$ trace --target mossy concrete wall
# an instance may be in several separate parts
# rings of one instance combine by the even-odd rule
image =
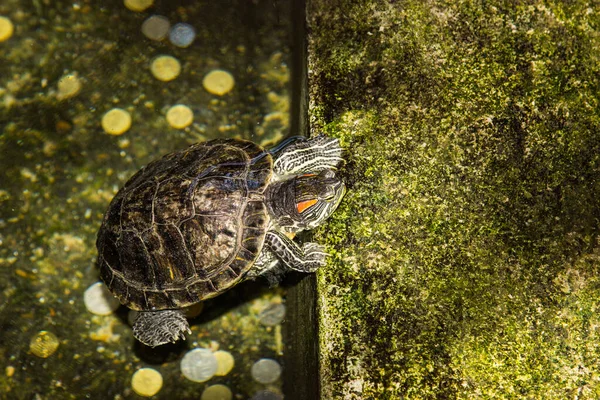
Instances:
[[[419,398],[590,399],[600,398],[600,245],[598,240],[600,209],[600,9],[589,1],[394,1],[312,0],[308,1],[310,122],[313,133],[320,131],[340,138],[348,153],[344,173],[349,190],[338,212],[316,235],[333,253],[329,264],[318,273],[318,298],[321,389],[322,399],[415,399]]]

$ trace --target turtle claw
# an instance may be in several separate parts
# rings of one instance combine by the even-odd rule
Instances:
[[[303,270],[307,272],[314,272],[320,267],[326,265],[326,259],[329,255],[325,250],[324,246],[314,243],[309,242],[304,244],[302,248],[304,255]]]

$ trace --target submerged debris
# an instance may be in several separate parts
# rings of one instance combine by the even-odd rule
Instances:
[[[214,355],[217,361],[218,366],[215,375],[220,376],[224,376],[228,374],[233,368],[235,362],[233,356],[228,352],[223,350],[219,350],[214,353]]]
[[[217,69],[210,72],[204,77],[203,82],[203,86],[209,93],[221,96],[229,92],[233,89],[235,82],[233,76],[228,72],[224,70]]]
[[[217,360],[212,351],[207,349],[197,348],[187,352],[181,361],[180,367],[182,374],[188,379],[195,382],[205,382],[214,376],[217,370],[218,366]]]
[[[204,390],[201,396],[201,400],[231,400],[233,397],[231,390],[226,386],[221,384],[217,384],[208,387]]]
[[[167,36],[170,26],[169,20],[165,17],[160,15],[153,15],[144,21],[141,28],[142,33],[148,38],[152,40],[159,41],[163,39]]]
[[[120,135],[127,131],[131,126],[132,121],[131,116],[127,111],[119,108],[114,108],[105,113],[102,119],[101,124],[105,132],[112,135]]]
[[[153,396],[159,392],[163,385],[163,379],[161,374],[157,370],[150,368],[142,368],[135,372],[132,377],[131,385],[133,390],[140,396],[149,397]]]
[[[157,79],[163,81],[170,81],[178,77],[181,71],[181,66],[179,61],[175,58],[171,56],[166,55],[162,55],[155,58],[152,62],[150,67],[152,75]]]
[[[275,382],[281,374],[281,367],[278,362],[272,359],[264,358],[254,363],[251,369],[251,372],[253,379],[260,383],[267,384]]]
[[[84,293],[84,303],[88,311],[97,315],[111,315],[120,305],[119,301],[113,296],[103,282],[96,282],[89,287]]]
[[[176,23],[171,29],[169,35],[169,39],[172,44],[178,47],[185,48],[190,46],[194,40],[196,35],[195,29],[191,25],[184,23]]]
[[[51,332],[43,330],[39,332],[31,339],[30,344],[30,351],[36,356],[42,358],[47,358],[56,352],[59,346],[59,341],[56,335]]]

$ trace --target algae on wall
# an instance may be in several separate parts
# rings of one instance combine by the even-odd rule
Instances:
[[[600,209],[600,18],[598,8],[587,2],[533,1],[391,1],[311,0],[308,4],[310,112],[311,129],[339,137],[347,150],[346,178],[349,190],[339,210],[318,234],[334,255],[318,277],[322,398],[368,399],[429,398],[597,398],[600,394],[600,319],[596,310],[600,305],[600,247],[598,240]]]

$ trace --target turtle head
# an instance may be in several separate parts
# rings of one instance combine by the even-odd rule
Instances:
[[[324,222],[337,208],[346,190],[344,184],[331,169],[326,169],[317,174],[304,174],[296,176],[282,183],[271,196],[271,209],[277,221],[277,225],[285,232],[296,232],[314,228]]]

